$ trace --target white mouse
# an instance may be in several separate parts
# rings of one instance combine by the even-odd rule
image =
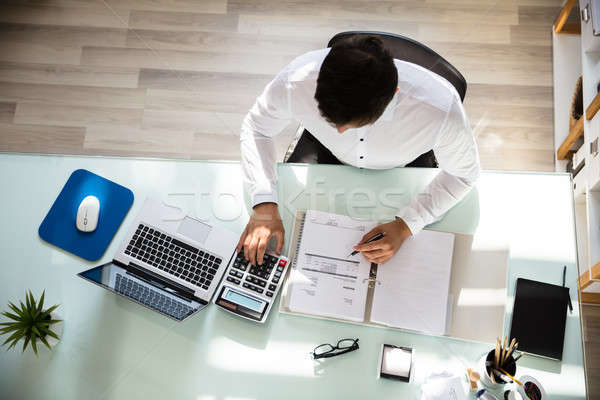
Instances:
[[[99,216],[100,208],[100,203],[97,197],[91,195],[84,198],[80,204],[78,208],[76,219],[76,226],[79,231],[86,232],[91,232],[95,230],[97,226]]]

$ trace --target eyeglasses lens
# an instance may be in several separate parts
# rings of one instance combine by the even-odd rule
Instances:
[[[337,347],[341,349],[345,349],[354,346],[355,342],[355,340],[351,339],[344,339],[339,341]]]
[[[333,351],[333,347],[329,344],[324,344],[319,346],[314,349],[314,355],[317,356],[322,355],[329,352]]]

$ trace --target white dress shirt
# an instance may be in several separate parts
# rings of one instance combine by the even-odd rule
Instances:
[[[383,114],[375,123],[360,128],[350,129],[341,134],[321,116],[314,96],[320,67],[330,48],[310,52],[298,57],[287,66],[268,84],[245,118],[241,130],[241,152],[243,169],[253,205],[265,202],[277,202],[277,181],[275,148],[272,138],[279,133],[293,120],[299,122],[343,163],[368,169],[385,169],[404,166],[432,148],[441,170],[424,191],[411,200],[408,206],[398,210],[397,215],[405,221],[414,235],[425,226],[436,221],[467,194],[479,176],[480,168],[477,147],[463,106],[456,90],[448,81],[417,65],[394,59],[398,74],[398,90]]]

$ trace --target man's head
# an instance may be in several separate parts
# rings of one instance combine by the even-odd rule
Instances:
[[[335,125],[340,133],[344,130],[351,127],[358,127],[373,123],[381,116],[392,99],[397,87],[397,72],[392,57],[384,47],[380,39],[374,36],[353,36],[334,45],[324,60],[319,73],[315,95],[321,115],[329,122]]]

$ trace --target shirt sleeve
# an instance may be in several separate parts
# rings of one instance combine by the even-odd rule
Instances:
[[[469,192],[476,182],[480,174],[480,162],[476,143],[463,106],[459,98],[455,96],[439,134],[438,139],[433,149],[441,171],[436,175],[423,192],[419,194],[402,210],[396,215],[405,221],[414,236],[426,226],[441,219],[445,213],[455,205]]]
[[[292,119],[289,104],[289,95],[286,70],[277,75],[266,87],[246,116],[242,124],[240,137],[242,166],[244,177],[252,202],[252,206],[266,202],[277,202],[277,186],[276,155],[273,137],[280,133]]]

